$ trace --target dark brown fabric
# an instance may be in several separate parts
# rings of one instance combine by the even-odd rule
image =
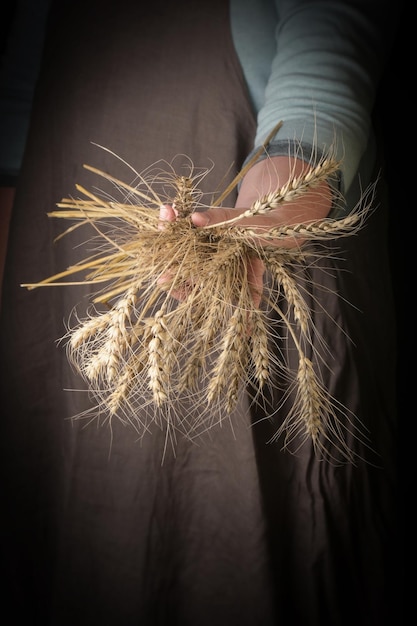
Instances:
[[[87,393],[69,367],[63,347],[57,344],[73,307],[86,302],[87,287],[56,288],[27,291],[19,283],[40,280],[78,260],[84,232],[52,243],[65,226],[45,216],[62,197],[75,193],[75,182],[89,188],[99,182],[81,167],[86,162],[128,182],[134,175],[124,163],[93,144],[107,147],[140,172],[155,161],[187,154],[197,167],[216,166],[202,184],[207,193],[230,180],[252,147],[255,122],[230,34],[228,2],[119,2],[54,2],[24,162],[12,219],[1,316],[2,410],[1,423],[2,475],[6,478],[3,499],[3,542],[7,581],[5,605],[12,607],[15,623],[67,626],[246,625],[379,626],[390,623],[391,575],[396,547],[394,534],[395,490],[394,322],[385,241],[385,216],[382,204],[361,234],[345,241],[324,264],[326,271],[310,270],[316,285],[311,294],[315,321],[329,352],[316,342],[329,368],[323,368],[326,383],[342,404],[355,412],[369,430],[370,445],[379,455],[350,442],[369,462],[337,467],[316,460],[308,445],[297,456],[281,450],[282,442],[267,443],[285,417],[282,408],[268,421],[259,407],[249,411],[250,398],[243,393],[231,427],[216,428],[195,445],[179,437],[174,455],[170,445],[161,465],[165,434],[157,429],[139,441],[132,430],[115,421],[111,426],[70,419],[91,406]],[[281,399],[277,390],[270,400],[276,410]]]

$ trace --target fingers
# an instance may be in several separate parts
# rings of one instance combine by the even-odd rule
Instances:
[[[249,288],[254,305],[257,309],[259,307],[261,302],[263,289],[265,267],[261,259],[253,257],[248,257],[247,262],[247,270],[248,282]]]
[[[202,212],[194,212],[191,217],[193,224],[197,227],[203,227],[223,222],[236,217],[243,210],[221,207],[215,207]],[[250,291],[255,307],[259,306],[261,301],[263,289],[264,265],[259,258],[247,258],[247,274]],[[159,227],[162,231],[165,222],[171,222],[177,219],[177,212],[172,205],[165,204],[160,207],[159,216]],[[170,295],[180,301],[184,301],[188,296],[192,289],[192,284],[188,285],[184,285],[183,288],[171,291]],[[165,274],[158,279],[158,284],[163,288],[170,289],[172,276]]]
[[[157,283],[161,289],[168,291],[171,289],[170,295],[176,299],[180,301],[185,300],[187,296],[186,290],[171,290],[172,276],[170,273],[163,274],[158,278]],[[177,218],[177,212],[171,205],[165,204],[160,206],[159,213],[159,218],[158,229],[163,230],[166,222],[174,222]]]
[[[287,207],[271,210],[266,214],[257,214],[248,216],[248,207],[244,208],[228,208],[222,207],[210,208],[202,212],[196,212],[191,215],[192,222],[197,227],[202,227],[213,226],[217,224],[224,224],[231,221],[231,225],[253,229],[260,233],[267,231],[271,228],[282,224],[295,223],[302,221],[306,213],[305,207],[298,202],[296,207],[294,202],[291,207]],[[239,216],[246,214],[247,215],[239,219]]]
[[[203,212],[197,212],[192,214],[191,218],[194,226],[203,228],[220,224],[224,225],[228,221],[232,220],[231,225],[242,228],[251,229],[253,241],[258,245],[277,245],[287,247],[299,247],[302,242],[298,239],[289,238],[285,240],[276,241],[270,238],[266,239],[262,235],[283,224],[294,223],[294,212],[290,215],[293,221],[291,222],[286,210],[272,210],[266,215],[255,215],[238,219],[240,215],[247,213],[247,208],[233,208],[218,207],[208,209]]]
[[[243,210],[238,210],[231,208],[220,207],[216,208],[211,208],[206,210],[202,212],[194,212],[191,216],[193,224],[197,227],[204,227],[227,221],[236,217]]]
[[[176,210],[171,205],[165,204],[160,206],[159,213],[159,220],[158,228],[163,231],[164,226],[164,222],[171,222],[176,220],[178,214]]]

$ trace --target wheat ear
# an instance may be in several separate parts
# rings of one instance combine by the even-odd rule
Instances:
[[[149,431],[148,417],[140,417],[150,409],[152,422],[162,426],[164,418],[170,438],[178,427],[190,438],[233,413],[241,389],[256,382],[261,403],[265,388],[275,384],[275,372],[288,387],[287,397],[294,391],[294,403],[278,433],[286,436],[286,441],[310,440],[318,453],[324,452],[326,442],[336,442],[348,458],[333,400],[321,384],[312,339],[316,332],[309,309],[301,294],[299,273],[294,268],[307,268],[313,256],[324,255],[323,246],[316,246],[314,252],[280,246],[280,241],[290,238],[314,243],[351,235],[363,227],[371,206],[372,193],[348,216],[339,220],[328,219],[269,228],[262,231],[262,246],[257,240],[260,232],[242,226],[246,218],[269,211],[304,194],[334,175],[340,165],[330,155],[310,165],[302,174],[293,177],[281,188],[258,199],[248,211],[220,224],[200,229],[193,226],[189,213],[206,208],[198,184],[205,174],[178,175],[171,164],[158,163],[141,174],[135,174],[138,186],[128,185],[108,174],[87,166],[88,170],[103,177],[125,196],[120,203],[106,194],[93,193],[77,185],[77,191],[85,197],[77,200],[63,199],[51,216],[75,221],[64,235],[81,226],[93,227],[98,244],[94,253],[80,262],[40,282],[23,284],[29,289],[48,286],[81,284],[96,286],[92,303],[107,305],[110,309],[81,323],[66,334],[68,356],[89,384],[101,410],[137,424],[137,430]],[[269,345],[275,345],[274,328],[269,322],[267,311],[272,308],[279,316],[279,332],[286,329],[294,343],[298,360],[297,373],[289,369],[283,353],[275,354]],[[262,293],[264,309],[254,307],[247,270],[252,258],[260,259],[274,278],[272,286]],[[174,203],[180,218],[161,227],[158,208],[165,203]],[[260,150],[236,178],[210,205],[219,206],[259,156]],[[286,298],[289,309],[288,317],[279,306],[279,297]],[[312,348],[313,357],[309,360],[305,346]]]

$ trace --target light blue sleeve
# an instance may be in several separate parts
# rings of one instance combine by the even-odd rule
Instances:
[[[232,33],[258,116],[255,147],[260,145],[277,122],[283,120],[283,125],[278,134],[277,152],[290,144],[293,151],[295,142],[300,142],[306,147],[313,145],[321,152],[336,146],[336,157],[342,160],[342,191],[346,194],[360,169],[370,169],[372,148],[371,115],[390,40],[381,18],[387,7],[385,0],[277,0],[270,0],[269,20],[275,11],[273,54],[270,47],[258,48],[257,65],[262,63],[259,55],[263,55],[263,61],[268,70],[268,79],[261,85],[260,76],[255,79],[244,50],[244,40],[250,32],[250,13],[258,3],[254,0],[231,0]],[[271,24],[264,31],[264,36],[270,38]]]

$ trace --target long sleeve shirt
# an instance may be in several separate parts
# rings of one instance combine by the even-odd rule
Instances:
[[[313,149],[323,152],[333,149],[335,157],[342,160],[340,190],[347,196],[355,180],[363,187],[369,183],[375,161],[371,116],[379,81],[391,43],[389,31],[380,18],[386,7],[385,0],[267,0],[230,0],[230,10],[232,35],[258,122],[254,149],[261,145],[270,131],[278,121],[283,120],[283,126],[271,144],[270,154],[296,153],[308,159]],[[0,68],[0,176],[14,176],[18,173],[23,155],[33,93],[40,61],[49,0],[33,3],[26,0],[17,3],[20,8],[20,21],[16,20]],[[30,32],[29,45],[19,46]]]
[[[309,159],[312,148],[325,153],[331,151],[341,162],[341,192],[346,196],[369,184],[375,162],[375,148],[371,117],[379,83],[395,32],[396,16],[391,3],[389,15],[390,26],[387,21],[388,7],[384,0],[264,0],[230,0],[232,32],[258,122],[255,147],[259,147],[276,123],[282,119],[283,125],[271,146],[270,154],[286,154],[290,151]]]

